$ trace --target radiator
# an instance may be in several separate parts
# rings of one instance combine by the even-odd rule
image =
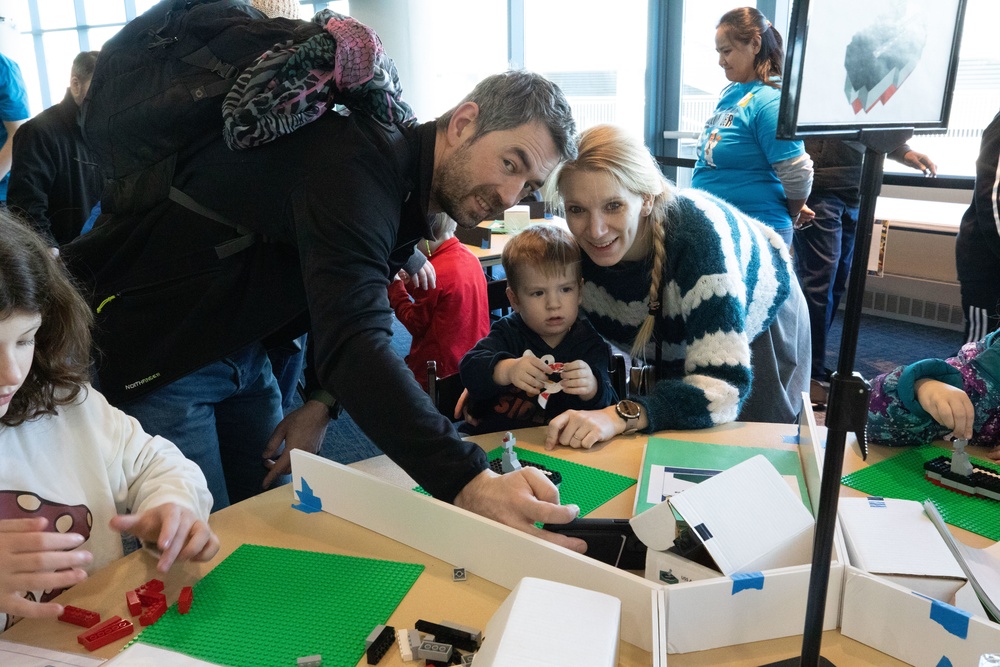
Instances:
[[[929,326],[958,331],[963,331],[964,322],[959,287],[956,283],[934,281],[902,276],[886,275],[882,277],[868,276],[861,308],[864,313]]]

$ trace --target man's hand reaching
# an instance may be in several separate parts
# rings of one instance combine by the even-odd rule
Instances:
[[[576,505],[559,505],[559,491],[541,471],[535,468],[526,467],[519,471],[500,476],[490,470],[485,470],[466,485],[455,499],[455,505],[579,553],[585,553],[586,543],[582,540],[554,533],[537,528],[534,523],[567,523],[578,517],[579,509]]]

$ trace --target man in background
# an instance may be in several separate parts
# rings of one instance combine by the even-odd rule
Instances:
[[[962,305],[965,316],[965,343],[977,341],[1000,327],[1000,209],[1000,194],[997,187],[998,169],[1000,162],[1000,112],[983,131],[980,150],[976,165],[975,188],[970,206],[962,218],[956,242],[957,275],[960,282]]]
[[[830,370],[825,367],[828,333],[846,287],[852,263],[861,197],[860,188],[864,145],[836,139],[806,141],[805,147],[813,161],[814,177],[812,189],[806,204],[815,214],[814,220],[794,230],[793,243],[795,268],[809,310],[812,345],[810,396],[814,405],[825,405],[828,399]],[[886,155],[890,158],[930,176],[936,176],[937,167],[929,157],[912,149],[904,142]]]
[[[85,143],[78,121],[80,106],[88,92],[98,55],[95,50],[77,54],[72,64],[70,83],[63,100],[42,112],[21,126],[13,141],[13,161],[8,192],[8,206],[31,224],[55,247],[69,242],[78,236],[93,207],[100,198],[102,183],[100,172]]]

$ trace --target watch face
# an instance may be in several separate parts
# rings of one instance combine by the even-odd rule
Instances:
[[[627,399],[619,402],[616,407],[616,410],[621,417],[625,419],[637,419],[640,415],[640,406],[635,402]]]

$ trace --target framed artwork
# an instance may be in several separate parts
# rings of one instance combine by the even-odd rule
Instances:
[[[856,135],[862,130],[911,128],[918,130],[946,129],[958,63],[958,57],[966,0],[795,0],[788,37],[777,137],[785,139],[822,135]]]

